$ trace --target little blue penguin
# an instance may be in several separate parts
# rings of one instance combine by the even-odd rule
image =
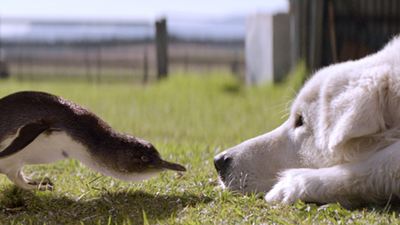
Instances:
[[[78,160],[90,168],[99,172],[104,175],[110,176],[127,181],[138,181],[146,179],[166,169],[178,171],[186,171],[184,166],[163,160],[154,146],[150,143],[142,139],[115,131],[105,122],[93,113],[86,109],[70,101],[48,93],[33,91],[23,91],[14,93],[0,99],[0,173],[5,174],[16,186],[25,189],[53,190],[53,185],[49,178],[34,180],[24,175],[22,170],[24,165],[49,163],[69,158]]]

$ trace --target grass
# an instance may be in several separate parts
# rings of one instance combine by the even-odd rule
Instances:
[[[258,224],[262,223],[289,224],[318,224],[322,223],[337,224],[379,224],[400,223],[398,211],[391,207],[379,208],[371,206],[361,209],[347,210],[336,204],[321,206],[299,202],[292,206],[268,205],[260,195],[243,196],[223,190],[218,185],[212,161],[215,154],[248,138],[267,132],[281,123],[285,118],[289,100],[293,97],[300,82],[301,70],[284,84],[274,86],[246,87],[228,75],[175,75],[164,81],[147,86],[137,86],[130,84],[91,84],[83,82],[32,82],[0,81],[0,97],[21,90],[38,90],[50,92],[65,97],[87,107],[107,121],[116,129],[142,137],[154,143],[164,158],[184,164],[189,171],[184,174],[165,172],[150,180],[139,183],[128,183],[102,176],[73,160],[64,161],[49,165],[32,166],[26,167],[26,173],[31,173],[35,177],[49,176],[55,184],[55,190],[51,192],[28,192],[17,189],[4,175],[0,175],[0,224],[188,224]]]

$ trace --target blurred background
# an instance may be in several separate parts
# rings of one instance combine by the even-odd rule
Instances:
[[[183,72],[209,73],[211,71],[223,71],[243,76],[244,72],[244,56],[247,16],[258,11],[275,13],[288,11],[288,3],[284,0],[273,2],[266,2],[259,0],[249,3],[243,2],[217,1],[191,2],[179,0],[167,1],[152,0],[148,1],[128,1],[124,0],[110,1],[59,1],[41,0],[34,3],[22,0],[15,1],[2,1],[0,11],[0,46],[3,77],[14,77],[18,79],[53,79],[76,78],[95,82],[132,80],[145,83],[170,73]]]
[[[139,83],[147,83],[169,74],[184,73],[208,73],[216,71],[233,74],[245,83],[252,84],[267,82],[279,82],[300,62],[304,62],[310,71],[332,63],[361,57],[380,48],[400,30],[400,3],[395,0],[334,0],[315,1],[311,0],[237,1],[217,1],[189,2],[181,0],[163,1],[154,0],[144,1],[129,1],[125,0],[107,1],[61,1],[39,0],[34,3],[22,0],[2,0],[0,11],[0,78],[32,79],[83,79],[91,82],[132,81]]]

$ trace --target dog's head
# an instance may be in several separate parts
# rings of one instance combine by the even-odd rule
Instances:
[[[300,91],[292,105],[288,120],[273,131],[246,141],[217,155],[213,160],[220,179],[224,187],[242,192],[267,192],[276,181],[281,171],[290,168],[308,167],[315,168],[329,166],[347,162],[364,157],[390,143],[390,138],[384,138],[393,127],[400,124],[399,111],[400,81],[400,70],[393,64],[400,64],[399,53],[396,60],[386,56],[392,53],[393,46],[388,46],[380,52],[357,61],[351,61],[330,66],[319,71],[310,79]],[[400,52],[400,38],[397,42],[398,52]]]

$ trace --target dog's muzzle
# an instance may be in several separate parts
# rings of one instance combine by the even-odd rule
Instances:
[[[226,180],[227,176],[229,173],[230,165],[233,159],[223,152],[214,157],[214,164],[219,176],[220,176],[221,180],[224,181]]]

